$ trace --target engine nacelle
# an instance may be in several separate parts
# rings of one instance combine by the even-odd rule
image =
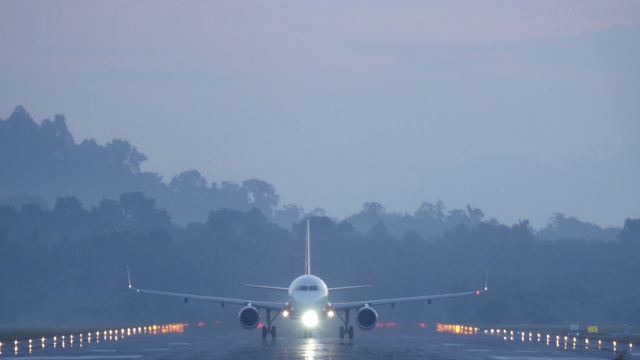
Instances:
[[[361,329],[365,330],[369,330],[373,329],[376,325],[378,315],[374,309],[366,306],[359,309],[356,316],[356,320],[357,324]]]
[[[260,321],[259,311],[253,306],[246,306],[240,310],[238,315],[241,326],[245,329],[253,329],[257,327]]]

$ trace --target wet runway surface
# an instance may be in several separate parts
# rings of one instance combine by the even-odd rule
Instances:
[[[485,333],[482,329],[476,334],[464,335],[425,329],[402,331],[394,329],[376,329],[370,332],[356,331],[356,337],[353,341],[341,340],[328,332],[318,331],[314,338],[306,339],[295,329],[282,329],[282,336],[276,340],[261,340],[258,330],[225,334],[218,330],[194,327],[183,328],[177,327],[170,331],[163,331],[160,327],[154,331],[122,329],[117,332],[92,334],[90,342],[88,334],[80,335],[60,337],[45,339],[43,348],[41,339],[36,339],[31,342],[2,343],[0,360],[28,359],[35,360],[115,360],[138,359],[144,360],[167,359],[465,359],[530,360],[613,359],[624,351],[628,351],[628,344],[619,343],[615,353],[610,342],[598,346],[597,341],[587,344],[582,340],[577,340],[575,347],[571,338],[565,340],[561,337],[558,342],[553,336],[548,344],[543,334],[539,342],[536,334],[520,336],[517,332],[514,337]],[[625,359],[640,358],[632,348]]]

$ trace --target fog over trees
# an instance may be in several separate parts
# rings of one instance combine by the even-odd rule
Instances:
[[[115,139],[104,145],[99,145],[92,138],[77,144],[68,129],[63,115],[56,115],[53,121],[46,119],[40,124],[36,124],[23,107],[18,106],[7,120],[2,121],[0,129],[0,170],[0,198],[4,198],[5,203],[19,204],[33,200],[41,204],[52,204],[58,196],[74,195],[88,205],[98,205],[104,198],[115,199],[123,193],[139,191],[156,200],[161,207],[167,209],[177,223],[184,224],[193,221],[204,221],[210,209],[230,208],[242,210],[259,209],[273,220],[280,219],[284,221],[296,213],[297,208],[289,206],[278,209],[279,199],[275,189],[267,182],[255,179],[246,180],[240,184],[225,182],[208,184],[207,180],[196,170],[189,170],[177,175],[166,185],[157,173],[140,171],[140,165],[148,158],[127,141],[122,139]]]
[[[211,183],[196,170],[184,171],[165,183],[157,174],[140,171],[146,156],[124,139],[115,139],[102,146],[89,139],[77,145],[62,116],[36,123],[20,105],[7,120],[0,120],[0,272],[1,276],[0,317],[1,323],[180,321],[220,318],[236,327],[236,310],[208,303],[184,303],[178,299],[135,295],[126,287],[126,264],[131,266],[135,283],[141,287],[232,297],[263,297],[278,301],[277,294],[243,287],[245,283],[285,286],[303,271],[304,257],[305,218],[312,218],[312,270],[332,287],[368,283],[372,287],[335,295],[334,301],[470,290],[483,286],[486,270],[490,269],[490,290],[485,296],[405,305],[380,310],[385,319],[409,323],[417,319],[485,324],[521,323],[548,324],[584,323],[640,325],[640,260],[640,219],[621,219],[622,228],[604,228],[561,213],[552,214],[546,226],[536,231],[525,218],[515,224],[501,224],[478,208],[448,209],[443,202],[425,202],[412,214],[387,212],[382,203],[366,202],[361,211],[344,219],[333,219],[321,209],[305,210],[294,204],[281,205],[276,188],[264,180],[251,179],[238,183],[229,182]]]

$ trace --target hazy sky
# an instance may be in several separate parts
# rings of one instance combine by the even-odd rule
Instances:
[[[166,181],[184,170],[197,169],[211,182],[258,178],[274,184],[283,204],[296,203],[309,210],[318,206],[337,218],[359,211],[365,201],[379,201],[390,211],[414,212],[422,201],[443,200],[451,209],[471,205],[508,224],[527,218],[538,228],[556,211],[602,225],[621,226],[626,217],[640,218],[640,2],[636,1],[269,1],[4,1],[0,2],[0,118],[8,117],[16,105],[23,105],[36,121],[63,113],[77,142],[94,137],[100,144],[115,138],[125,138],[150,158],[143,169],[160,173]]]

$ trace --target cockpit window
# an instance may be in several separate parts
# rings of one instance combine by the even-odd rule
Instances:
[[[318,291],[318,286],[316,285],[298,285],[300,286],[296,286],[294,290],[299,291]]]

